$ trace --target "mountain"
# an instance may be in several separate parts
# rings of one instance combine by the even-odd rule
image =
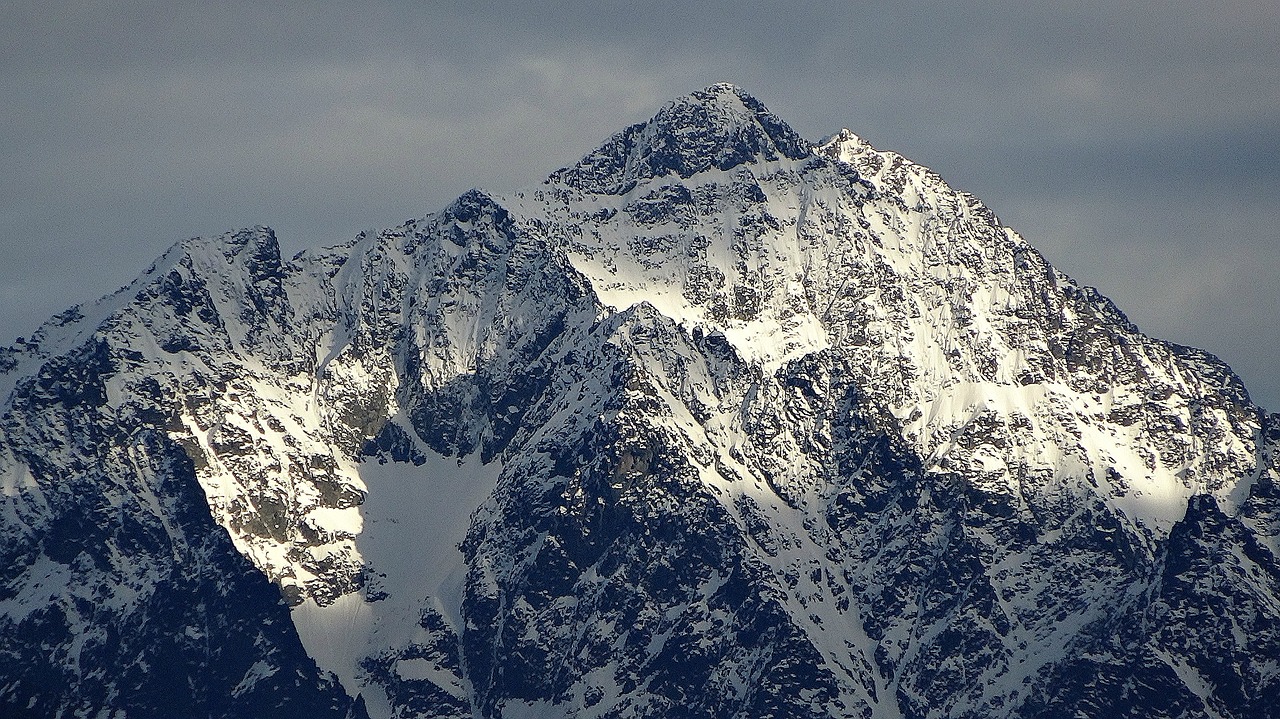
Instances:
[[[416,717],[1280,717],[1280,418],[1256,407],[1233,372],[1210,354],[1143,336],[1107,298],[1061,274],[976,198],[951,188],[929,170],[845,131],[813,145],[739,88],[719,84],[676,100],[533,189],[498,196],[473,189],[437,214],[286,260],[266,227],[180,242],[116,295],[66,311],[0,354],[0,713],[5,716]]]

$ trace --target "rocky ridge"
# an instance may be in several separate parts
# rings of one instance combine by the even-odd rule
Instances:
[[[1064,276],[979,201],[897,154],[879,151],[848,131],[811,145],[742,90],[719,84],[677,100],[534,189],[500,196],[473,190],[436,215],[285,261],[265,227],[177,245],[127,289],[54,318],[30,339],[0,352],[2,512],[0,632],[17,640],[0,651],[0,707],[37,716],[114,710],[140,715],[611,716],[1272,716],[1278,704],[1277,452],[1280,418],[1253,406],[1239,380],[1210,354],[1144,337],[1108,299]]]

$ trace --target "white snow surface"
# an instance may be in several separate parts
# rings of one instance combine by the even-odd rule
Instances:
[[[346,594],[325,608],[309,599],[293,609],[294,622],[307,649],[323,670],[334,672],[351,695],[364,694],[372,719],[390,718],[392,709],[381,691],[358,666],[362,660],[384,650],[398,648],[421,633],[417,623],[422,607],[429,602],[458,629],[460,625],[461,584],[466,570],[458,545],[465,533],[472,513],[494,489],[501,466],[496,461],[486,465],[474,457],[461,461],[426,451],[427,461],[422,466],[369,459],[358,465],[358,473],[370,492],[359,513],[365,518],[363,529],[354,538],[356,549],[372,576],[371,587],[387,596],[372,602],[361,592]],[[413,664],[407,664],[403,671],[411,673]]]

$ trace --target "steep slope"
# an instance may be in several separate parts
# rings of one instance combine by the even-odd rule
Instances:
[[[0,352],[7,397],[0,439],[4,502],[0,632],[18,638],[0,663],[0,706],[45,715],[122,708],[132,715],[274,715],[662,717],[1273,716],[1280,701],[1280,524],[1276,489],[1280,418],[1257,409],[1231,370],[1206,353],[1146,338],[1106,299],[1060,274],[981,203],[897,154],[878,151],[848,131],[813,146],[743,91],[719,84],[677,100],[535,188],[501,197],[473,190],[436,215],[285,262],[264,228],[178,245],[121,293],[55,318],[29,341]]]
[[[243,232],[210,243],[180,243],[130,287],[89,307],[69,310],[3,356],[13,382],[0,421],[0,472],[3,508],[0,604],[0,633],[7,638],[0,652],[0,706],[5,716],[85,716],[118,710],[129,716],[346,716],[362,714],[331,677],[321,673],[301,645],[278,589],[240,552],[210,510],[197,479],[207,475],[202,455],[188,444],[183,422],[219,395],[230,391],[227,378],[249,367],[279,373],[288,351],[269,337],[286,319],[287,309],[279,283],[279,256],[269,232]],[[229,439],[219,447],[230,458],[239,448]],[[268,470],[256,467],[241,478],[248,483]]]

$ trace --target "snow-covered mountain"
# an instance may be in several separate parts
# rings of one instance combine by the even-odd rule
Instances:
[[[678,99],[535,188],[502,196],[471,190],[438,214],[286,260],[265,227],[179,243],[116,295],[66,311],[0,354],[0,713],[5,716],[432,717],[1280,717],[1280,417],[1258,409],[1231,370],[1209,354],[1143,336],[1108,299],[1060,274],[976,198],[950,188],[931,171],[845,131],[814,145],[741,89],[720,84]]]

